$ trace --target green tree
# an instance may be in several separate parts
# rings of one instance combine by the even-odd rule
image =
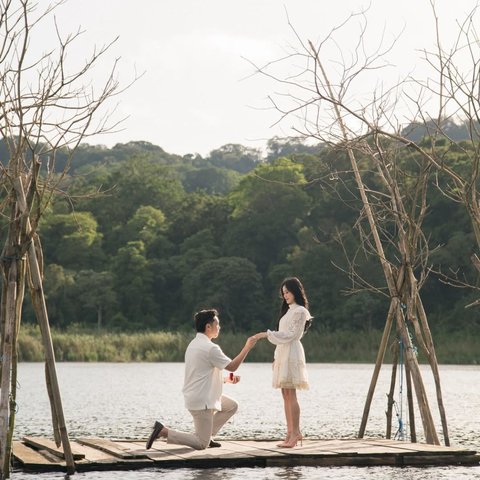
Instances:
[[[120,312],[127,322],[123,327],[130,329],[147,328],[156,327],[158,311],[152,288],[152,276],[148,259],[146,257],[145,244],[141,241],[131,241],[125,246],[120,248],[116,256],[113,258],[112,271],[114,275],[114,286],[118,300]]]
[[[45,255],[48,263],[53,263],[61,265],[65,268],[69,269],[86,268],[90,267],[94,269],[101,267],[105,259],[102,249],[102,235],[98,230],[98,224],[96,220],[90,212],[77,212],[65,214],[50,214],[46,216],[41,228],[41,232],[45,243],[49,245]]]
[[[198,192],[194,192],[185,197],[181,205],[172,221],[169,225],[167,236],[172,243],[180,246],[184,240],[203,230],[208,229],[212,232],[216,244],[220,245],[225,235],[229,218],[232,208],[227,198],[223,196],[213,195]]]
[[[187,192],[198,191],[203,191],[209,194],[223,195],[230,192],[232,190],[238,185],[241,177],[238,172],[229,170],[225,168],[220,168],[213,166],[195,169],[189,169],[184,173],[182,182]]]
[[[165,214],[159,209],[149,205],[147,206],[140,206],[133,215],[127,222],[124,228],[119,232],[124,239],[123,243],[134,240],[141,240],[147,247],[155,242],[155,241],[159,235],[163,235],[167,230]]]
[[[101,328],[108,325],[117,302],[116,294],[113,287],[113,274],[107,271],[101,272],[96,272],[92,270],[80,270],[75,277],[75,292],[78,303],[82,306],[81,310],[88,317],[88,309],[93,311],[96,322],[97,328]],[[82,318],[82,322],[86,322],[87,318]]]
[[[64,269],[62,265],[52,264],[48,264],[45,270],[45,294],[46,300],[49,310],[49,315],[51,324],[58,327],[63,327],[81,321],[73,293],[75,282],[75,272]]]
[[[283,263],[289,250],[297,243],[297,233],[310,210],[310,200],[308,194],[304,191],[305,179],[302,172],[302,165],[294,164],[291,160],[283,158],[277,160],[270,165],[261,165],[253,172],[242,179],[239,186],[229,197],[233,210],[224,241],[224,247],[226,254],[242,256],[253,262],[258,268],[261,274],[265,275],[269,267],[277,263]]]
[[[260,150],[246,147],[238,144],[226,144],[218,149],[211,151],[207,158],[211,164],[217,167],[221,167],[234,170],[240,173],[246,173],[254,169],[262,160]]]
[[[278,158],[285,157],[291,158],[299,154],[316,154],[326,146],[319,143],[315,145],[307,145],[302,139],[286,137],[286,138],[275,137],[267,141],[267,147],[268,153],[267,160],[274,160]]]
[[[252,331],[262,327],[265,323],[265,298],[263,290],[261,277],[254,264],[243,258],[233,257],[223,257],[203,263],[186,275],[183,285],[183,298],[190,312],[206,308],[218,308],[224,323],[231,331]]]
[[[106,192],[101,198],[84,199],[80,203],[81,207],[91,211],[102,227],[102,231],[104,235],[105,249],[108,254],[114,255],[122,245],[122,238],[121,231],[139,208],[150,206],[161,211],[165,215],[167,223],[176,216],[185,196],[185,192],[173,168],[159,164],[154,164],[143,158],[132,158],[117,166],[111,171],[107,182],[96,187]]]

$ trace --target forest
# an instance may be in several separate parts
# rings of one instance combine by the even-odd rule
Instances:
[[[55,329],[82,328],[122,332],[157,331],[191,331],[193,313],[200,308],[217,307],[226,331],[237,333],[275,327],[280,304],[278,287],[284,276],[297,276],[303,280],[310,303],[314,331],[364,331],[383,328],[389,304],[379,261],[361,248],[362,237],[357,215],[361,207],[345,152],[327,145],[309,145],[296,139],[270,139],[266,153],[233,143],[211,151],[208,156],[171,154],[148,142],[134,141],[109,147],[80,144],[67,174],[60,182],[59,193],[43,215],[39,228],[44,254],[44,280],[50,323]],[[478,297],[475,288],[452,286],[450,274],[475,286],[476,274],[470,259],[476,247],[471,225],[464,208],[447,198],[432,173],[423,228],[429,244],[429,274],[422,288],[422,298],[433,332],[472,331],[480,322],[478,307],[464,308]],[[461,168],[466,152],[448,148],[449,161]],[[349,273],[353,261],[370,287],[360,286]],[[405,147],[396,162],[410,162],[415,155]],[[36,322],[31,305],[25,305],[25,322]],[[57,155],[55,168],[63,172],[64,166],[61,153]],[[374,172],[370,177],[372,188],[376,183]]]

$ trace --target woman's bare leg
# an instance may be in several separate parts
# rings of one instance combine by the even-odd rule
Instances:
[[[296,437],[301,436],[300,427],[300,407],[297,398],[296,393],[296,389],[290,389],[289,392],[290,399],[289,402],[290,408],[291,430],[291,435]]]
[[[300,408],[296,394],[296,389],[285,389],[285,395],[286,405],[288,405],[289,412],[288,416],[290,429],[289,430],[289,435],[286,441],[283,446],[288,447],[294,447],[300,439],[300,442],[303,438],[300,430]]]
[[[282,443],[278,444],[278,446],[282,446],[288,441],[290,437],[292,432],[291,419],[291,409],[289,403],[289,399],[288,390],[283,388],[281,389],[284,405],[284,409],[286,421],[287,429],[287,431],[285,439]]]

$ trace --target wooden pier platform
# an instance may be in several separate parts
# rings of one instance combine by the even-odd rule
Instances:
[[[290,449],[276,447],[278,440],[220,440],[222,447],[199,451],[183,446],[167,444],[163,441],[156,441],[150,450],[145,450],[145,440],[114,440],[99,438],[81,438],[70,441],[77,471],[114,470],[130,470],[146,468],[214,468],[239,467],[316,466],[427,466],[450,465],[480,465],[480,456],[476,451],[466,448],[438,446],[382,439],[305,439],[302,446]],[[14,441],[13,454],[16,468],[32,472],[65,471],[66,467],[62,449],[57,448],[54,442],[46,438],[25,437],[22,441]]]

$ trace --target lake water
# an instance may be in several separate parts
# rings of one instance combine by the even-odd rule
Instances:
[[[57,368],[65,416],[70,437],[93,436],[116,438],[147,438],[156,418],[175,429],[192,430],[191,416],[184,408],[182,394],[183,364],[179,363],[60,363]],[[357,434],[374,365],[344,364],[308,364],[311,390],[299,392],[302,430],[305,437],[324,438],[354,438]],[[480,478],[480,467],[397,468],[383,467],[341,467],[249,468],[204,470],[188,469],[167,470],[151,469],[128,472],[92,472],[76,474],[71,480],[150,480],[162,478],[168,480],[239,480],[246,479],[311,480],[319,478],[341,480],[372,479],[412,480],[467,479]],[[245,363],[240,367],[241,382],[236,385],[226,385],[224,390],[241,404],[238,413],[217,437],[262,439],[283,437],[285,430],[283,407],[280,392],[271,388],[271,364]],[[466,446],[480,450],[480,366],[441,366],[440,371],[451,444],[455,446]],[[44,364],[19,364],[16,425],[15,438],[27,435],[52,437],[50,410],[45,384]],[[365,436],[381,437],[385,435],[386,396],[390,381],[390,366],[384,364],[375,392]],[[441,438],[441,429],[431,373],[428,367],[421,366],[432,410]],[[14,470],[12,480],[27,479],[49,480],[66,477],[60,473],[30,474]],[[397,406],[405,408],[406,401],[396,394]],[[417,435],[422,438],[420,418],[417,411]],[[393,431],[398,427],[395,420]]]

